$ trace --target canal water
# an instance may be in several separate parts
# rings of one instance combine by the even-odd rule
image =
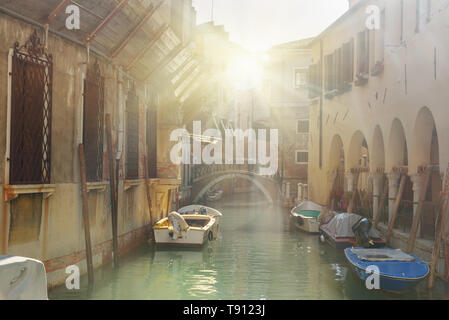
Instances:
[[[95,285],[92,291],[87,291],[87,279],[83,276],[80,291],[70,291],[63,287],[57,288],[49,292],[50,299],[224,299],[228,300],[241,299],[415,299],[448,299],[449,295],[445,287],[439,282],[432,292],[426,291],[424,283],[415,290],[405,294],[392,294],[368,291],[363,284],[348,267],[343,253],[338,253],[328,245],[320,243],[317,236],[311,236],[295,230],[289,225],[288,212],[283,209],[266,205],[242,206],[251,202],[257,203],[260,199],[246,196],[244,201],[225,200],[214,205],[223,212],[223,216],[218,239],[201,249],[159,249],[146,244],[121,258],[121,266],[117,272],[109,265],[95,271]]]

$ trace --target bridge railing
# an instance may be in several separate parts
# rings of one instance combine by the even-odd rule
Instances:
[[[205,176],[217,173],[222,173],[232,171],[242,171],[251,173],[255,174],[259,174],[259,165],[245,164],[214,164],[210,165],[202,164],[192,165],[192,171],[193,181],[197,180]],[[278,172],[271,176],[265,176],[277,181],[280,181],[280,177]]]

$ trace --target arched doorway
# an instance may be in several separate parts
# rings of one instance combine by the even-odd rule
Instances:
[[[332,140],[331,143],[328,156],[329,172],[333,180],[330,181],[330,191],[328,204],[331,209],[339,211],[344,211],[345,207],[345,203],[342,202],[343,197],[345,188],[345,156],[343,142],[339,135],[335,135]]]
[[[411,162],[411,169],[418,173],[419,166],[432,166],[432,170],[428,187],[426,191],[426,196],[421,217],[420,226],[420,236],[430,240],[434,239],[439,196],[442,186],[442,181],[439,169],[439,145],[438,136],[433,115],[427,107],[423,107],[418,114],[415,124],[413,135],[414,135],[413,152],[412,150],[413,157]],[[420,195],[415,195],[415,203],[417,197]]]
[[[368,217],[372,218],[372,180],[369,172],[370,164],[370,160],[368,144],[364,134],[360,131],[356,131],[352,136],[349,148],[347,166],[347,170],[350,174],[351,179],[347,182],[353,186],[348,185],[348,191],[353,191],[348,193],[347,200],[349,204],[348,212],[350,211]]]
[[[385,223],[388,221],[388,204],[387,200],[388,184],[388,180],[385,173],[385,150],[383,134],[380,126],[378,124],[374,130],[371,146],[372,152],[371,150],[370,169],[373,179],[373,204],[372,208],[373,212],[373,219]],[[375,217],[378,213],[379,217]]]
[[[398,194],[399,183],[404,175],[405,177],[405,185],[396,219],[393,227],[401,230],[405,232],[409,232],[413,221],[413,184],[409,174],[408,176],[409,155],[407,142],[404,128],[400,120],[396,118],[393,122],[390,132],[388,147],[388,151],[386,155],[386,166],[390,173],[390,177],[389,186],[396,186],[389,191],[389,213],[390,219],[393,212]],[[390,181],[394,179],[395,181]]]

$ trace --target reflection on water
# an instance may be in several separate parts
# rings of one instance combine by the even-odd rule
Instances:
[[[114,271],[110,265],[95,271],[96,284],[92,292],[83,289],[77,292],[71,292],[63,287],[50,291],[50,299],[296,299],[444,299],[449,297],[441,282],[433,292],[428,292],[423,283],[417,290],[402,295],[368,291],[363,284],[348,267],[343,254],[337,252],[326,244],[321,244],[316,236],[311,236],[292,229],[288,222],[288,216],[285,210],[269,206],[253,207],[242,207],[228,206],[229,201],[216,205],[223,213],[219,237],[216,241],[201,249],[159,249],[146,245],[121,258],[120,270]],[[87,278],[83,277],[82,288],[87,287]]]

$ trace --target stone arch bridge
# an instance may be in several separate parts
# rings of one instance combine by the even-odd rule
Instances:
[[[223,181],[234,179],[236,178],[250,181],[264,196],[269,203],[273,204],[277,203],[281,191],[279,181],[275,176],[263,176],[257,173],[258,172],[257,167],[245,165],[211,165],[207,166],[203,165],[196,165],[193,170],[193,180],[191,198],[196,204],[206,193],[212,187]]]

